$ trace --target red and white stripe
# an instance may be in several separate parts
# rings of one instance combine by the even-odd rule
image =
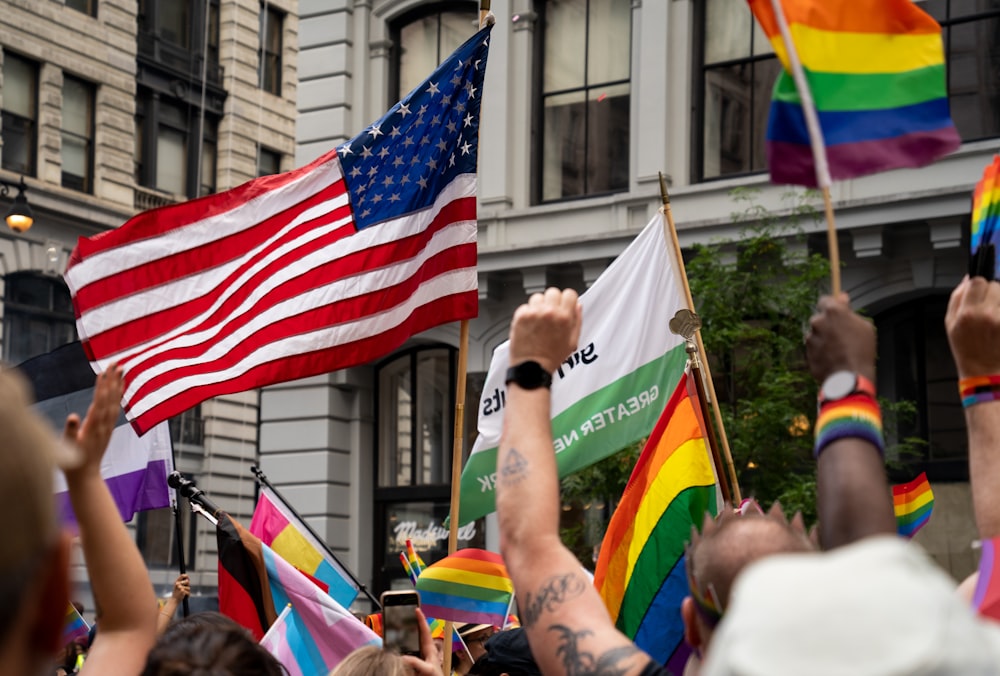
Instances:
[[[66,275],[76,308],[78,329],[89,358],[100,371],[117,361],[124,366],[126,383],[123,407],[140,432],[211,397],[340,369],[374,360],[400,346],[409,336],[439,324],[475,316],[477,310],[475,174],[458,175],[438,196],[433,207],[356,232],[338,157],[335,151],[298,170],[256,180],[224,193],[140,214],[119,229],[79,242]]]

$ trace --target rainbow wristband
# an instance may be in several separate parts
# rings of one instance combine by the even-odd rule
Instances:
[[[1000,401],[1000,375],[987,375],[959,379],[959,392],[963,407],[968,407],[976,404],[993,401]]]
[[[867,441],[877,448],[880,455],[884,455],[884,443],[880,408],[875,398],[863,393],[857,393],[821,406],[815,428],[815,436],[814,457],[818,458],[828,445],[836,441],[847,438],[857,438]]]

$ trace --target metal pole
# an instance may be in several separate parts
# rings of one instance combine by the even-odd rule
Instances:
[[[378,600],[367,588],[326,544],[323,538],[321,538],[271,483],[257,465],[252,465],[251,470],[258,482],[271,490],[274,494],[325,550],[325,551],[347,574],[360,591],[381,611],[381,605]]]
[[[171,504],[174,519],[176,542],[179,561],[179,574],[182,575],[186,574],[186,566],[182,532],[182,522],[176,499]],[[190,613],[189,608],[189,600],[187,596],[182,600],[182,609],[183,617],[188,617]]]

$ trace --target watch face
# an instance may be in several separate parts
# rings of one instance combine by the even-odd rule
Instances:
[[[822,386],[822,398],[827,401],[842,399],[855,391],[857,387],[857,378],[856,374],[850,371],[839,371],[830,375],[824,382]]]

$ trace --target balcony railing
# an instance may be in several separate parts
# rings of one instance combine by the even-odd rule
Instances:
[[[173,195],[152,189],[136,185],[134,188],[134,208],[139,212],[146,211],[158,207],[175,204],[177,201]]]

